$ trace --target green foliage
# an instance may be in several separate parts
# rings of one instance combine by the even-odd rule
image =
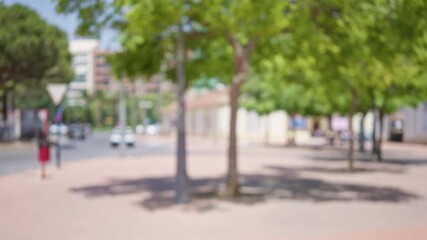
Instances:
[[[68,52],[68,41],[64,32],[53,26],[48,24],[33,11],[26,7],[18,4],[7,6],[0,2],[0,87],[5,85],[7,81],[11,81],[15,84],[24,84],[32,87],[49,82],[66,82],[70,81],[73,75],[70,65],[70,55]]]
[[[218,35],[226,38],[228,34],[234,35],[242,45],[246,44],[253,38],[261,39],[270,37],[279,33],[288,25],[288,21],[283,15],[284,10],[290,7],[290,3],[286,1],[267,0],[261,1],[242,0],[240,1],[213,0],[211,1],[195,1],[193,11],[194,18],[199,20],[213,35]]]
[[[116,117],[117,113],[117,96],[108,94],[101,90],[97,90],[94,94],[90,95],[84,91],[83,93],[82,100],[86,103],[83,105],[72,106],[65,103],[64,106],[64,122],[67,124],[74,122],[88,122],[94,127],[98,128],[113,127],[114,121]]]
[[[303,1],[299,2],[297,10],[301,14],[296,14],[292,21],[300,24],[299,28],[289,34],[294,43],[292,46],[297,46],[298,56],[289,55],[296,65],[291,68],[318,72],[314,75],[310,74],[302,75],[304,82],[316,82],[315,89],[309,88],[308,91],[315,92],[319,87],[326,88],[333,93],[333,98],[328,101],[334,106],[331,110],[337,109],[337,104],[343,106],[338,108],[349,109],[350,102],[348,96],[351,89],[357,93],[358,106],[360,111],[379,108],[383,109],[387,112],[393,112],[403,105],[412,104],[421,100],[420,94],[426,86],[422,82],[424,76],[420,59],[425,59],[425,31],[420,26],[426,27],[425,21],[409,21],[408,15],[420,13],[420,11],[414,9],[414,5],[422,9],[427,6],[419,1],[409,6],[413,11],[403,10],[409,1],[387,1],[361,2],[357,1],[333,1],[329,2]],[[338,102],[333,99],[342,99]],[[411,32],[409,37],[407,31]]]
[[[50,25],[33,11],[26,7],[18,4],[7,6],[2,3],[0,3],[0,45],[0,88],[15,89],[18,99],[18,106],[23,107],[47,107],[47,94],[45,91],[45,85],[50,82],[68,82],[73,78],[73,74],[70,64],[71,59],[68,50],[68,41],[65,33],[54,26]]]
[[[15,87],[15,107],[21,109],[36,109],[50,107],[54,107],[52,102],[47,92],[43,89],[34,88],[28,89],[28,86],[19,85]]]
[[[200,37],[193,36],[190,34],[187,38],[187,46],[192,53],[192,57],[186,62],[186,71],[190,86],[193,82],[196,84],[200,81],[204,81],[204,79],[216,79],[222,83],[230,83],[233,67],[231,63],[233,60],[233,51],[229,43],[224,38],[207,35],[203,35]]]
[[[310,1],[297,1],[288,12],[289,25],[283,33],[260,42],[259,55],[255,55],[252,74],[244,90],[244,106],[262,113],[265,106],[275,106],[275,109],[303,114],[316,115],[345,114],[350,108],[350,89],[354,89],[357,94],[358,110],[364,112],[373,109],[381,108],[388,113],[394,112],[400,107],[406,105],[414,106],[425,99],[427,81],[425,68],[426,52],[426,22],[420,18],[421,9],[425,9],[427,5],[421,1],[377,1],[366,3],[355,1],[330,1],[326,2]],[[268,55],[268,59],[261,57]]]
[[[205,76],[202,76],[202,77],[195,81],[194,84],[194,88],[198,91],[200,92],[202,89],[206,89],[210,91],[215,90],[220,83],[219,79],[215,78],[209,78]]]
[[[117,6],[117,2],[125,2],[122,0],[118,1],[102,0],[98,0],[94,1],[90,0],[51,0],[56,4],[56,8],[57,12],[68,14],[71,13],[77,13],[79,22],[78,27],[76,31],[78,35],[83,36],[95,36],[99,37],[101,32],[102,28],[107,27],[118,27],[124,24],[122,17],[122,10]]]
[[[273,84],[272,84],[266,79],[260,79],[252,75],[250,79],[246,83],[243,88],[243,93],[242,98],[240,104],[245,108],[251,111],[255,111],[260,115],[267,115],[274,111],[278,109],[277,104],[277,95],[273,95],[277,92],[275,89],[272,89]]]
[[[67,106],[64,108],[63,119],[64,123],[68,124],[76,122],[85,122],[89,123],[93,126],[97,126],[94,117],[93,109],[87,106],[83,105],[84,106]]]
[[[145,0],[141,1],[117,1],[117,5],[130,10],[124,15],[127,23],[121,30],[122,35],[121,39],[123,51],[115,56],[115,61],[112,62],[116,73],[126,75],[132,77],[143,75],[150,76],[159,72],[162,64],[166,65],[167,69],[172,70],[175,66],[175,57],[171,55],[166,59],[168,53],[173,54],[175,51],[176,27],[183,17],[184,9],[180,1],[166,0],[153,1],[151,0]],[[176,79],[173,75],[171,79]],[[175,72],[171,71],[172,75]]]

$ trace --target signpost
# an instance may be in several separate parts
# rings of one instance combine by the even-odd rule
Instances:
[[[55,120],[56,124],[56,164],[57,168],[60,168],[61,164],[60,157],[61,159],[61,143],[60,141],[61,135],[62,109],[61,102],[67,90],[67,84],[48,84],[47,86],[47,90],[56,108]]]

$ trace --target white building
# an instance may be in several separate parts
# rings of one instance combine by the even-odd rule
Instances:
[[[94,39],[78,39],[70,41],[69,49],[72,56],[72,65],[75,72],[74,80],[70,83],[69,90],[67,94],[68,102],[69,105],[85,104],[81,100],[83,90],[86,90],[88,94],[92,94],[95,89],[95,68],[96,52],[99,47],[99,41]]]
[[[403,119],[403,138],[405,142],[427,143],[427,104],[423,103],[416,108],[406,108],[400,111],[400,113]]]

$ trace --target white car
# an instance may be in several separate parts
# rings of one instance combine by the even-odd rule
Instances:
[[[137,134],[143,134],[145,132],[145,128],[144,125],[140,124],[136,126],[135,130]]]
[[[68,135],[69,129],[65,124],[61,124],[58,129],[58,125],[56,124],[52,124],[49,128],[49,142],[53,143],[51,144],[56,144],[56,140],[58,135],[58,131],[59,131],[60,139],[59,137],[60,141],[59,144],[62,146],[66,146],[71,145],[71,142]]]
[[[123,143],[130,147],[134,146],[135,144],[135,137],[132,128],[128,127],[123,128],[119,127],[115,127],[117,128],[114,128],[110,136],[110,143],[112,147],[116,147]]]
[[[136,126],[135,130],[137,134],[142,134],[155,135],[160,133],[161,132],[161,128],[160,124],[156,124],[146,125],[145,126],[141,124]]]
[[[153,125],[148,125],[146,131],[147,134],[151,135],[155,135],[159,133],[160,131],[160,126],[156,124],[151,124]]]

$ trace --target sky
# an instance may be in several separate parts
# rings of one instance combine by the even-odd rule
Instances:
[[[66,32],[70,40],[78,38],[74,33],[78,23],[77,15],[65,15],[56,13],[54,4],[52,0],[4,0],[2,1],[8,5],[15,3],[19,3],[27,6],[38,12],[40,16],[48,21],[48,22],[57,26]],[[114,50],[119,48],[118,39],[117,33],[111,30],[107,30],[102,32],[101,37],[101,48],[104,50]]]

